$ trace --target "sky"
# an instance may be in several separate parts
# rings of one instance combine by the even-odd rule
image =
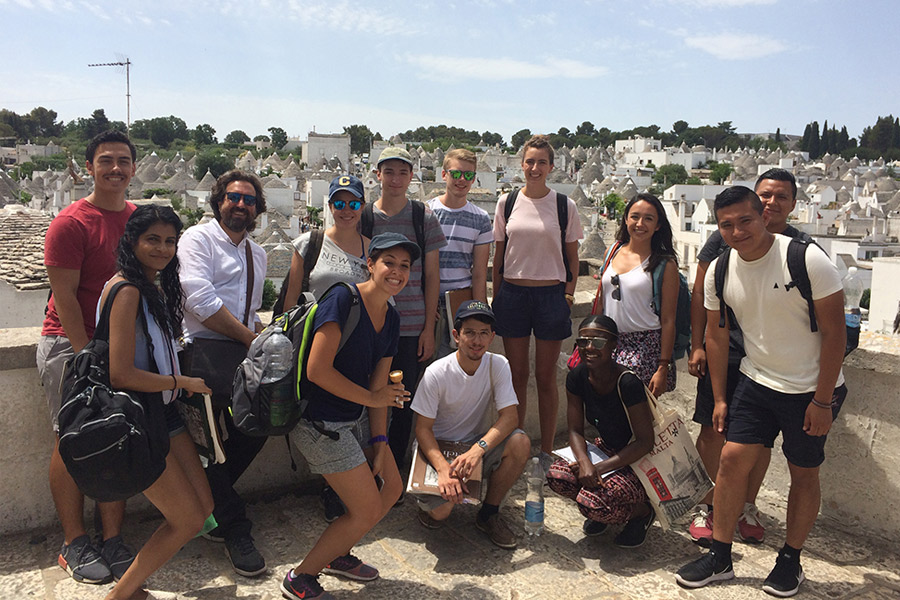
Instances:
[[[117,0],[0,0],[0,27],[8,57],[0,63],[0,107],[23,114],[40,105],[53,110],[66,122],[103,108],[110,119],[126,121],[126,73],[121,67],[91,67],[87,64],[130,60],[131,121],[175,114],[191,127],[208,122],[221,140],[235,128],[255,137],[274,125],[304,140],[308,132],[340,133],[345,125],[363,124],[387,137],[420,126],[441,124],[502,134],[507,141],[519,129],[552,134],[564,126],[573,131],[584,121],[616,131],[654,123],[667,132],[678,119],[695,126],[731,121],[739,132],[801,133],[810,121],[846,127],[855,138],[880,115],[900,114],[900,49],[896,0],[556,0],[402,1],[292,0]]]

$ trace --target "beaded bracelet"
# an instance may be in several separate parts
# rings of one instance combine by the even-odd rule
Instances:
[[[368,440],[368,445],[372,447],[375,443],[382,442],[388,442],[388,437],[385,435],[376,435],[378,436],[374,436]]]

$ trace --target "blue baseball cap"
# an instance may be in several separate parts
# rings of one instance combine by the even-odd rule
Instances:
[[[393,232],[388,232],[375,235],[370,242],[368,251],[370,258],[374,251],[383,250],[398,246],[402,246],[410,253],[410,257],[413,262],[420,257],[420,249],[418,245],[410,240],[405,236],[401,234]]]
[[[364,190],[362,181],[353,175],[341,175],[333,179],[330,184],[329,191],[329,202],[338,191],[345,190],[349,192],[361,200],[364,200]]]
[[[478,300],[472,300],[462,303],[458,309],[457,309],[454,321],[460,321],[473,316],[483,316],[489,319],[491,323],[495,323],[495,316],[490,306],[485,302]]]

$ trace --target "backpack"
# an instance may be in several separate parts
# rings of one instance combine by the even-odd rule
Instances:
[[[301,287],[301,293],[309,291],[309,283],[310,275],[316,264],[324,241],[324,231],[320,229],[312,229],[310,232],[310,240],[303,257],[304,272]],[[272,309],[273,315],[278,315],[284,312],[287,300],[286,296],[289,285],[290,277],[290,271],[288,271],[282,282],[279,295]],[[292,299],[291,304],[288,304],[287,309],[299,303],[299,299]]]
[[[424,268],[426,253],[425,226],[425,204],[417,200],[409,199],[412,210],[412,219],[413,227],[415,232],[416,242],[420,249],[420,259],[422,263],[422,272],[421,285],[423,292],[425,288],[425,272]],[[360,234],[371,239],[374,232],[374,203],[366,203],[363,207],[360,220]]]
[[[798,238],[791,238],[787,252],[787,264],[791,280],[785,287],[786,291],[796,287],[807,304],[811,332],[817,332],[818,328],[811,285],[805,259],[805,253],[810,246],[814,245],[820,248],[814,241]],[[727,248],[718,258],[715,269],[714,276],[715,291],[720,304],[720,312],[719,327],[725,327],[725,317],[727,313],[731,329],[736,329],[737,323],[733,311],[726,304],[723,297],[725,281],[731,248]],[[858,329],[851,332],[849,327],[844,357],[858,346]]]
[[[567,282],[572,280],[572,275],[566,250],[566,230],[568,222],[568,200],[567,196],[561,193],[557,192],[556,196],[557,204],[557,216],[560,229],[562,256]],[[508,193],[504,209],[504,222],[508,224],[513,208],[521,188],[517,188]],[[504,243],[504,255],[498,273],[503,274],[505,263],[505,254],[508,249],[508,234],[505,232]]]
[[[302,394],[301,383],[306,377],[306,366],[314,332],[313,326],[319,302],[308,292],[303,292],[297,305],[276,317],[252,342],[246,356],[234,375],[231,411],[235,425],[242,433],[253,436],[275,436],[288,434],[305,414],[308,401]],[[262,379],[268,359],[262,348],[271,336],[284,334],[293,344],[293,368],[285,377],[278,381],[262,384]],[[352,299],[350,311],[343,329],[338,351],[342,349],[358,324],[360,317],[360,299],[356,288],[346,283],[336,283],[322,294],[323,300],[335,287],[344,286],[350,290]],[[273,401],[287,402],[287,406],[281,404],[273,411]]]
[[[166,468],[166,459],[169,449],[169,437],[160,393],[133,392],[112,390],[109,381],[109,317],[114,298],[123,285],[133,285],[123,281],[113,285],[109,291],[92,340],[66,363],[60,386],[63,391],[61,405],[58,415],[59,433],[59,452],[69,473],[83,494],[98,501],[109,502],[124,500],[144,491],[157,480]],[[139,305],[138,316],[150,347],[151,367],[156,369],[143,309]]]

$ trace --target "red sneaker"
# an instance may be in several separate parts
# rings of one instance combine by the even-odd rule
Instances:
[[[758,508],[754,505],[746,502],[744,509],[739,519],[737,528],[739,535],[743,541],[750,543],[760,543],[764,540],[765,530],[759,518]]]
[[[713,533],[713,525],[712,506],[704,504],[699,504],[688,530],[693,541],[704,547],[710,547]]]

